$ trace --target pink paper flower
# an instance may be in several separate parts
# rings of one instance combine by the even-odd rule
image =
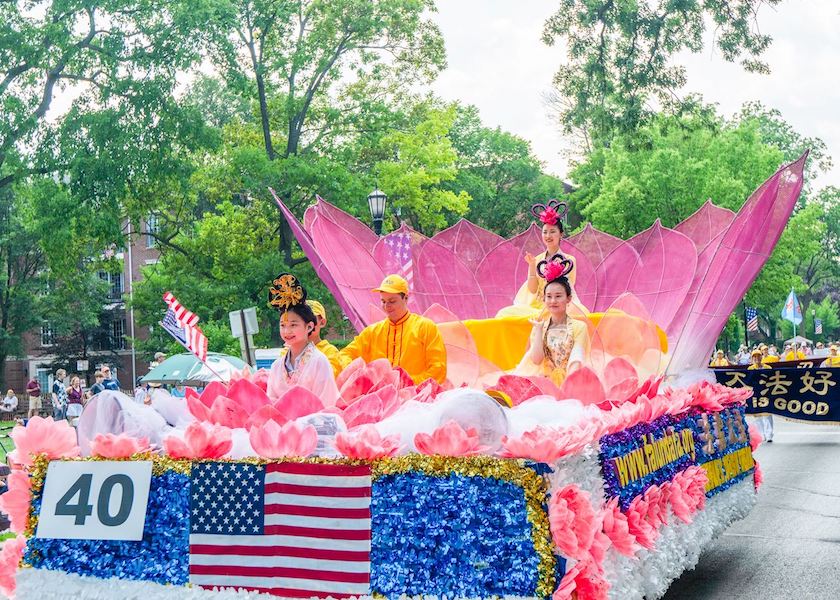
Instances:
[[[581,490],[576,484],[572,484],[553,494],[549,503],[549,521],[553,542],[564,556],[578,560],[584,560],[588,558],[596,533],[601,523],[597,518],[591,503],[590,494]]]
[[[39,454],[45,454],[49,459],[64,458],[74,458],[80,456],[80,449],[77,443],[76,432],[65,419],[57,422],[51,417],[44,418],[37,416],[30,418],[26,426],[18,425],[14,427],[11,436],[15,443],[15,450],[8,454],[14,463],[28,467],[33,465],[33,458]]]
[[[602,527],[604,534],[608,537],[611,542],[613,547],[620,553],[632,558],[639,547],[635,542],[635,537],[630,533],[627,518],[618,505],[618,498],[613,498],[607,504],[602,514]]]
[[[364,460],[372,460],[380,458],[393,456],[401,449],[399,435],[382,437],[374,426],[369,425],[352,432],[343,432],[336,435],[335,442],[336,447],[345,457]]]
[[[457,422],[451,420],[442,426],[437,428],[431,435],[423,433],[415,434],[414,445],[420,453],[428,455],[457,456],[469,456],[479,454],[488,450],[487,446],[480,445],[478,431],[474,428],[469,428],[465,431]]]
[[[16,573],[24,552],[26,540],[23,535],[18,534],[16,537],[6,540],[0,549],[0,591],[10,598],[14,596],[16,585]]]
[[[176,436],[168,436],[163,443],[165,452],[172,458],[197,459],[212,459],[224,457],[232,449],[232,433],[229,428],[202,422],[194,422],[189,425],[184,432],[183,440]]]
[[[580,600],[606,600],[608,596],[609,584],[602,576],[597,566],[590,560],[579,561],[565,574],[553,596],[552,600],[569,600],[574,597]]]
[[[281,426],[273,420],[269,420],[259,427],[253,427],[249,433],[249,439],[252,447],[261,457],[273,459],[287,457],[306,457],[313,453],[317,446],[318,440],[317,432],[313,426],[309,425],[303,427],[292,421]]]
[[[0,496],[0,509],[10,518],[10,529],[17,533],[23,533],[27,525],[32,497],[31,490],[31,484],[29,476],[25,471],[15,470],[8,476],[8,491]]]
[[[93,455],[107,458],[126,458],[149,449],[149,440],[145,437],[139,439],[122,433],[117,435],[110,433],[105,434],[97,434],[91,442],[91,452]]]
[[[653,549],[656,540],[659,534],[647,519],[649,508],[647,501],[641,496],[637,496],[632,502],[625,513],[627,519],[629,531],[635,538],[639,544],[648,549]]]

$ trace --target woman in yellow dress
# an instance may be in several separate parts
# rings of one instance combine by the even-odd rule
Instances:
[[[713,367],[724,367],[731,366],[729,362],[726,358],[723,350],[717,350],[715,358],[711,361],[710,366]]]
[[[552,256],[550,260],[542,260],[535,266],[535,272],[543,279],[542,292],[545,309],[540,318],[531,319],[532,330],[523,362],[538,368],[540,374],[549,378],[558,386],[562,385],[568,373],[572,372],[581,366],[589,349],[587,325],[568,316],[567,308],[572,299],[572,290],[568,276],[573,271],[574,265],[568,258],[559,253]]]
[[[544,308],[543,297],[543,291],[546,284],[544,279],[537,275],[537,264],[559,253],[560,243],[564,234],[562,221],[568,210],[567,203],[555,200],[550,200],[545,204],[535,204],[530,211],[539,221],[542,225],[541,234],[546,250],[536,256],[526,253],[525,260],[528,265],[528,278],[519,289],[514,299],[513,305],[503,308],[497,313],[497,317],[510,316],[532,316],[537,314]],[[575,274],[573,269],[569,274],[568,279],[571,289],[574,290]],[[564,257],[570,261],[574,268],[574,259],[570,256]]]

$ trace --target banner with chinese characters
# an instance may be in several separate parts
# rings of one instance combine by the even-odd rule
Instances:
[[[716,369],[715,374],[719,383],[732,387],[753,387],[754,396],[746,402],[747,415],[776,415],[792,420],[823,423],[840,423],[840,374],[840,369],[824,368],[774,368],[757,370],[729,369]]]

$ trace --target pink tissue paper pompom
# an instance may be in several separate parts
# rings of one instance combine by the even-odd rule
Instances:
[[[14,470],[8,477],[8,491],[0,496],[0,509],[10,518],[10,529],[16,533],[23,533],[27,527],[30,506],[32,498],[30,476],[23,470]]]
[[[24,552],[26,538],[22,535],[18,534],[16,537],[6,540],[0,549],[0,591],[10,598],[14,597],[14,593],[16,588],[16,573]]]
[[[64,458],[74,458],[80,456],[80,449],[77,443],[76,430],[65,420],[54,421],[52,417],[43,418],[36,415],[30,419],[25,427],[21,425],[16,425],[10,435],[15,443],[15,450],[9,453],[9,457],[14,463],[28,467],[33,465],[33,458],[39,454],[46,454],[49,459]]]

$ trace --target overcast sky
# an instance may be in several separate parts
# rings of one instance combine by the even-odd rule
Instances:
[[[485,125],[501,127],[530,141],[535,153],[545,164],[548,171],[563,178],[568,170],[563,152],[570,147],[570,141],[563,138],[543,99],[558,65],[566,59],[564,46],[547,47],[540,40],[543,24],[559,3],[555,0],[439,0],[436,18],[444,36],[449,66],[433,85],[435,93],[448,100],[458,100],[478,106]],[[771,68],[771,75],[747,74],[739,65],[727,63],[714,49],[708,47],[699,55],[686,55],[678,58],[688,67],[688,84],[683,91],[700,93],[708,101],[717,103],[723,115],[732,116],[745,101],[760,100],[768,107],[780,110],[784,118],[802,135],[819,137],[825,141],[836,165],[819,179],[816,188],[830,184],[840,186],[840,2],[836,0],[785,0],[776,8],[763,7],[759,14],[759,29],[773,37],[772,47],[763,56]]]

